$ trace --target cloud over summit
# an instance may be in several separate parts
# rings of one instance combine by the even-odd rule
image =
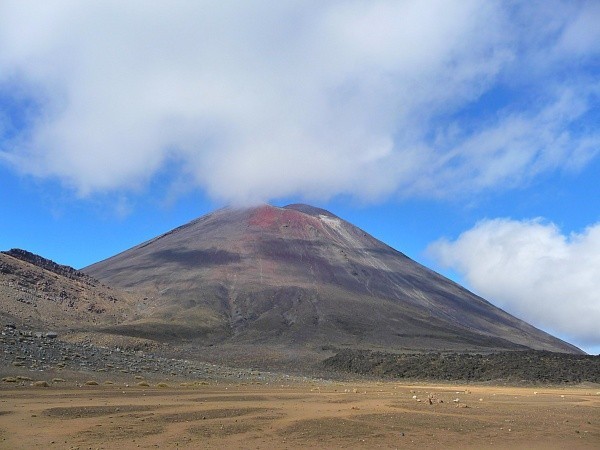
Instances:
[[[0,126],[0,159],[26,174],[57,178],[83,196],[97,192],[141,189],[165,166],[178,168],[172,178],[185,178],[218,200],[237,203],[260,201],[288,195],[321,200],[343,193],[367,201],[393,195],[437,195],[518,185],[536,175],[566,166],[577,170],[596,154],[600,141],[598,130],[587,126],[599,97],[599,86],[589,82],[588,67],[600,49],[594,24],[600,22],[600,10],[591,2],[557,2],[541,8],[490,1],[462,1],[191,2],[52,2],[6,1],[0,7],[0,96],[20,110],[28,104],[26,117],[18,121],[8,112]],[[526,104],[494,103],[495,91],[532,92]],[[541,24],[533,40],[525,19]]]

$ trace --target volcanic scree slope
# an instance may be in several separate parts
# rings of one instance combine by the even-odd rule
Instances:
[[[204,345],[226,344],[294,349],[323,347],[431,351],[480,351],[536,349],[576,353],[580,350],[510,315],[455,283],[419,264],[356,227],[325,210],[299,204],[283,207],[265,206],[243,209],[224,209],[216,211],[108,259],[82,270],[109,285],[140,293],[145,298],[137,306],[138,320],[106,328],[107,332],[163,340],[179,339]]]

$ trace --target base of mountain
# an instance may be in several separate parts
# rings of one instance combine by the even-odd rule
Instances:
[[[488,382],[514,384],[531,384],[600,383],[600,356],[578,355],[537,351],[510,351],[484,354],[466,353],[401,353],[397,354],[366,350],[336,349],[325,346],[318,351],[314,349],[269,348],[264,346],[232,346],[192,347],[170,345],[164,348],[157,346],[144,347],[135,342],[133,348],[124,341],[119,343],[93,342],[89,339],[65,341],[54,333],[37,332],[7,324],[2,330],[0,341],[4,351],[0,355],[0,374],[5,377],[51,374],[60,378],[65,374],[87,373],[101,379],[129,378],[134,375],[159,379],[166,377],[190,381],[223,380],[227,379],[258,381],[288,379],[292,376],[337,379],[368,378],[463,382]]]

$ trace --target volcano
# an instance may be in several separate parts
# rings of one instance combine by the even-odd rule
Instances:
[[[225,208],[211,213],[117,255],[83,269],[85,273],[109,285],[140,294],[142,299],[137,306],[137,320],[105,328],[106,332],[172,342],[184,342],[206,350],[215,348],[244,349],[241,353],[276,351],[295,352],[346,348],[394,351],[474,351],[485,352],[534,349],[568,353],[582,353],[579,349],[546,333],[507,313],[452,281],[425,267],[328,211],[306,205],[294,204],[284,207],[264,206],[242,209]]]

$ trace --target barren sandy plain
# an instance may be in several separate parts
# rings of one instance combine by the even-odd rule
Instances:
[[[395,382],[342,382],[298,379],[285,383],[185,383],[175,382],[138,386],[135,381],[91,386],[75,382],[50,383],[50,387],[35,387],[28,383],[0,385],[0,449],[32,449],[219,448],[223,449],[368,448],[579,449],[600,448],[600,386],[554,387],[528,387],[403,384]]]

